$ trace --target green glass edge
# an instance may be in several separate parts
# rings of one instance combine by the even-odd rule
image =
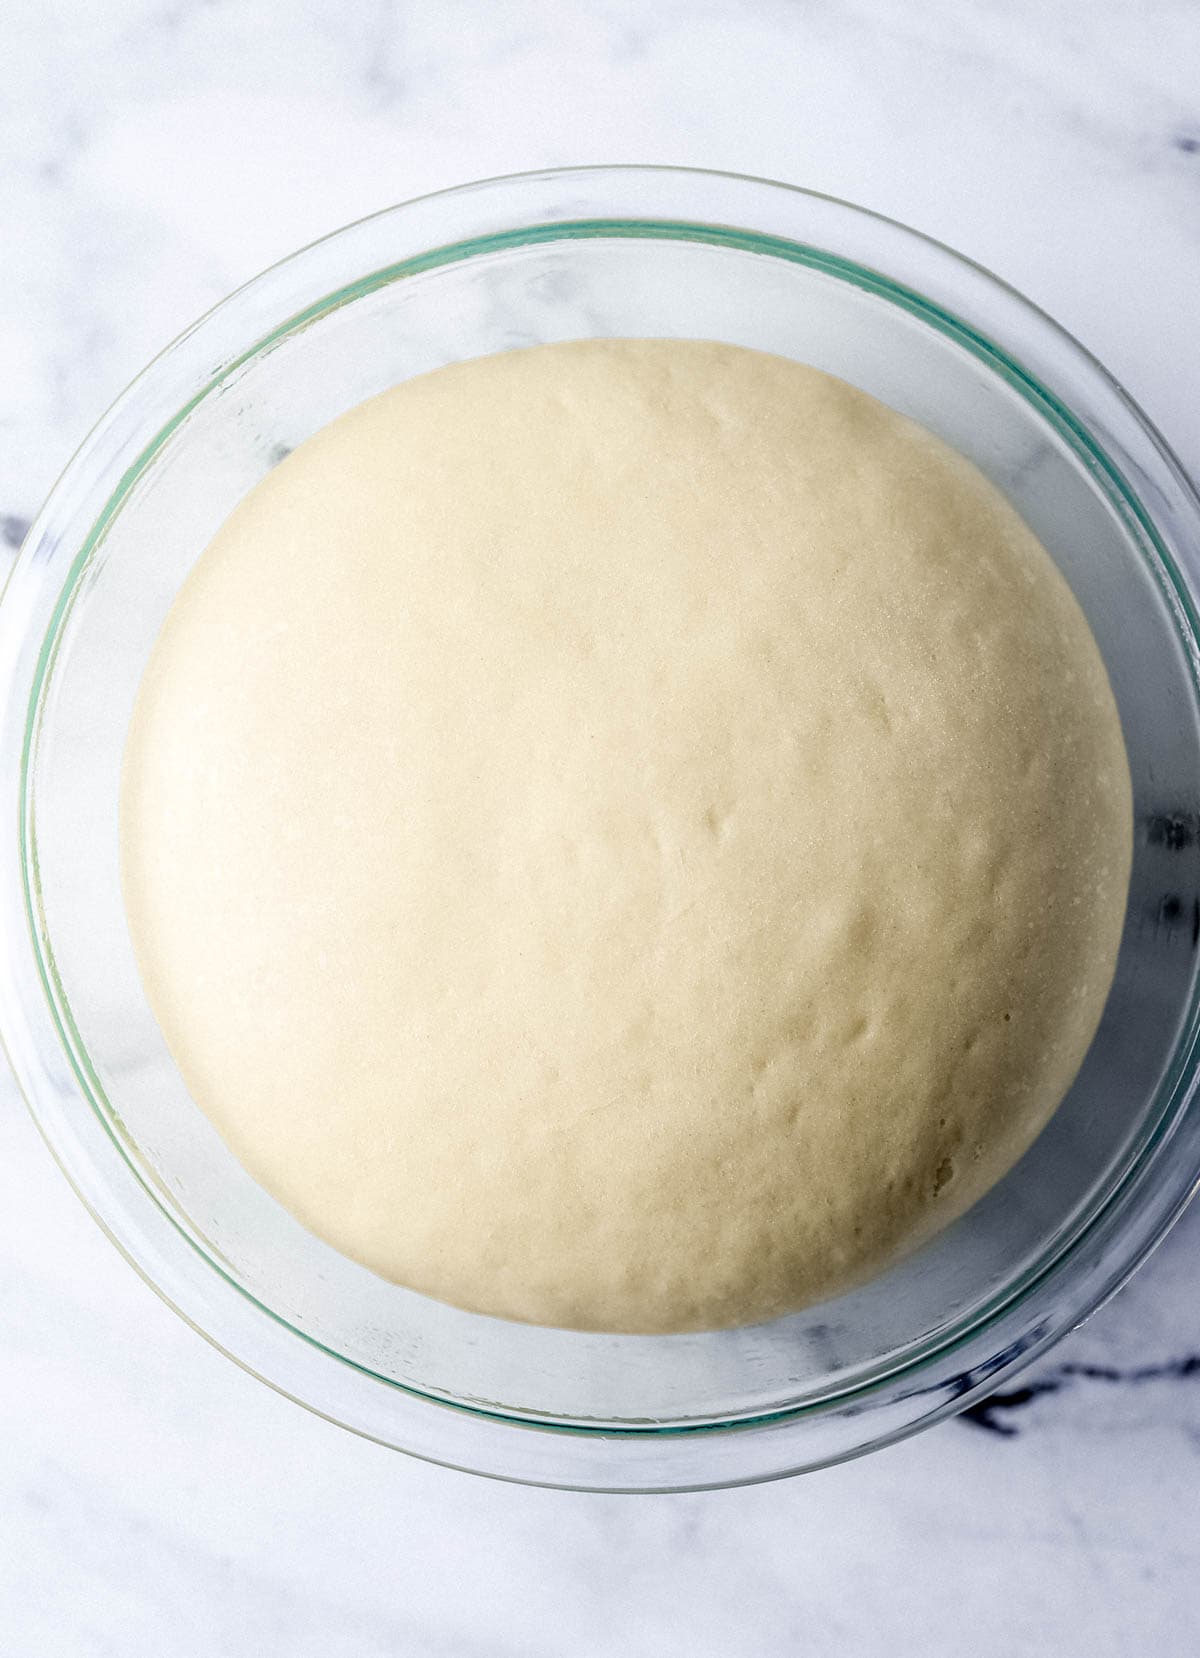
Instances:
[[[1193,1059],[1200,1022],[1196,988],[1174,1064],[1160,1087],[1158,1117],[1139,1149],[1081,1231],[976,1312],[969,1321],[947,1338],[929,1337],[891,1370],[823,1398],[725,1421],[635,1426],[598,1425],[518,1415],[441,1397],[383,1375],[329,1347],[257,1299],[161,1201],[114,1127],[121,1119],[109,1101],[75,1023],[47,934],[38,926],[37,915],[44,912],[33,815],[29,806],[29,774],[42,713],[42,699],[83,574],[128,496],[149,464],[201,402],[246,364],[319,319],[399,279],[416,276],[460,260],[555,241],[606,238],[688,241],[778,258],[826,273],[889,301],[966,348],[1039,409],[1104,486],[1109,499],[1150,544],[1169,583],[1168,596],[1192,632],[1183,638],[1194,687],[1200,696],[1200,669],[1195,642],[1200,625],[1190,594],[1148,514],[1122,474],[1068,407],[992,340],[943,307],[877,271],[810,245],[727,226],[614,218],[555,222],[464,239],[385,266],[302,309],[225,365],[171,417],[123,473],[69,569],[38,653],[27,711],[19,781],[20,860],[26,915],[43,990],[73,1073],[119,1155],[175,1230],[234,1290],[289,1333],[367,1377],[428,1403],[505,1424],[559,1433],[635,1439],[751,1429],[825,1412],[851,1398],[862,1399],[920,1368],[932,1355],[950,1355],[1025,1296],[1091,1233],[1158,1146],[1177,1090]]]

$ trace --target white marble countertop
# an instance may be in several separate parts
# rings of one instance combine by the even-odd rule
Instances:
[[[1009,278],[1070,327],[1125,381],[1192,468],[1200,471],[1200,7],[1182,0],[464,0],[8,0],[0,20],[0,532],[11,547],[76,441],[142,362],[204,308],[269,261],[327,229],[391,201],[475,176],[566,162],[659,161],[761,172],[852,198],[942,237]],[[117,1256],[68,1191],[4,1077],[0,1103],[0,1658],[525,1658],[815,1654],[998,1658],[1193,1658],[1200,1649],[1200,1210],[1194,1210],[1127,1290],[990,1407],[857,1464],[768,1487],[678,1498],[592,1498],[510,1488],[416,1464],[310,1417],[238,1371],[170,1314]]]

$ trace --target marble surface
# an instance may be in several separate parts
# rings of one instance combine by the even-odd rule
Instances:
[[[941,236],[1012,280],[1073,329],[1142,401],[1193,470],[1200,470],[1196,269],[1200,268],[1200,11],[1192,0],[902,0],[411,0],[8,0],[0,17],[0,540],[12,548],[74,443],[143,361],[227,289],[310,237],[390,201],[477,175],[568,162],[652,160],[762,172],[851,197]],[[1193,1211],[1129,1288],[1009,1390],[964,1418],[858,1464],[769,1487],[679,1498],[592,1498],[510,1488],[410,1462],[311,1418],[239,1372],[172,1316],[120,1260],[66,1189],[5,1077],[0,1102],[0,1658],[318,1658],[846,1654],[1189,1658],[1200,1649],[1200,1210]]]

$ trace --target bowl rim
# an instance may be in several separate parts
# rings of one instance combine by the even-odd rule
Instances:
[[[629,180],[714,181],[822,205],[935,254],[991,295],[1000,294],[1124,408],[1176,492],[1200,551],[1200,501],[1177,457],[1117,380],[1059,324],[986,267],[884,214],[799,186],[721,170],[633,165],[548,169],[497,176],[413,197],[334,230],[269,266],[207,311],[153,358],[113,403],[70,459],[32,525],[0,595],[0,684],[5,690],[4,722],[22,721],[15,800],[7,763],[0,784],[19,828],[15,871],[11,843],[0,848],[0,906],[12,917],[13,873],[19,877],[24,928],[6,928],[0,995],[0,1039],[34,1120],[67,1178],[102,1228],[150,1286],[215,1346],[280,1392],[322,1415],[329,1415],[235,1353],[167,1292],[74,1174],[66,1147],[47,1120],[14,989],[31,959],[76,1086],[90,1104],[125,1163],[187,1245],[256,1309],[326,1356],[426,1405],[529,1431],[619,1441],[751,1433],[856,1404],[923,1374],[999,1326],[1071,1262],[1083,1245],[1128,1210],[1194,1100],[1200,1015],[1194,981],[1190,1012],[1158,1096],[1161,1109],[1135,1154],[1073,1232],[969,1316],[861,1382],[766,1412],[725,1421],[630,1427],[541,1420],[449,1400],[369,1370],[298,1328],[239,1283],[161,1202],[127,1154],[93,1095],[99,1080],[81,1073],[76,1054],[87,1051],[59,1017],[67,998],[54,986],[53,951],[38,924],[28,768],[41,700],[61,633],[89,559],[144,470],[190,410],[242,365],[315,317],[405,275],[499,247],[588,235],[679,236],[819,263],[878,291],[959,340],[1016,386],[1095,466],[1156,549],[1172,583],[1195,678],[1200,674],[1195,642],[1200,630],[1193,593],[1200,584],[1200,557],[1190,585],[1178,555],[1164,547],[1155,519],[1087,423],[1007,349],[940,301],[868,264],[786,237],[686,216],[671,220],[550,216],[497,233],[459,239],[373,270],[278,323],[269,333],[222,360],[204,384],[174,410],[122,468],[62,577],[63,548],[71,542],[55,519],[70,522],[79,485],[87,486],[96,458],[108,477],[107,438],[185,345],[277,276],[360,231],[430,203],[465,203],[499,189],[529,190],[584,179],[598,185]],[[1110,1296],[1167,1233],[1200,1182],[1200,1124],[1194,1166],[1162,1190],[1153,1214],[1100,1273],[1094,1271],[1049,1324],[1031,1331],[975,1374],[970,1368],[945,1383],[952,1390],[911,1421],[810,1467],[889,1443],[971,1402],[1017,1370]],[[57,579],[55,602],[28,677],[29,640],[22,631],[36,603]],[[605,1484],[600,1489],[675,1489],[743,1482],[739,1477],[661,1486]],[[749,1475],[764,1478],[793,1471],[789,1466]]]

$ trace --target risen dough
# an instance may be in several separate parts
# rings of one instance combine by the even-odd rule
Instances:
[[[246,1167],[311,1229],[382,1275],[471,1309],[548,1324],[635,1331],[712,1327],[768,1318],[857,1281],[964,1209],[1011,1165],[1062,1099],[1093,1034],[1114,969],[1130,864],[1131,786],[1114,702],[1087,624],[1044,550],[980,473],[922,429],[845,384],[792,362],[712,343],[593,341],[497,355],[416,379],[348,413],[290,455],[236,510],[190,576],[157,643],[135,709],[125,762],[122,835],[127,912],[148,997],[189,1088]]]

